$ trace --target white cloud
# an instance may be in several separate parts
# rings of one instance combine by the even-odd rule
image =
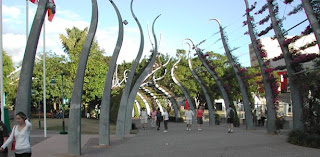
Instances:
[[[62,44],[58,35],[62,34],[66,35],[66,28],[71,28],[75,26],[80,29],[91,26],[89,22],[81,20],[79,15],[67,10],[59,10],[59,14],[56,15],[51,23],[46,18],[46,52],[51,50],[59,54],[63,54]],[[135,59],[139,49],[140,43],[140,34],[138,28],[134,27],[124,26],[124,37],[122,47],[118,59],[117,63],[121,63],[124,61],[129,62]],[[16,65],[22,61],[26,43],[26,39],[25,34],[17,34],[11,32],[9,33],[5,33],[3,37],[4,39],[4,50],[11,56],[13,60]],[[111,56],[114,50],[117,41],[118,35],[118,26],[114,26],[104,27],[98,25],[98,28],[95,37],[98,42],[100,47],[105,50],[107,56]],[[14,18],[23,25],[23,18],[18,18],[21,14],[21,8],[17,7],[6,7],[6,11],[10,10],[14,10],[15,14],[10,16]],[[151,46],[148,35],[145,31],[144,34],[145,38],[144,43],[144,50],[143,57],[150,55]],[[43,52],[43,34],[41,33],[39,40],[37,52]],[[31,26],[33,20],[34,12],[34,8],[29,11],[29,23]],[[22,26],[17,29],[26,28]],[[21,31],[15,31],[20,33]],[[11,25],[13,23],[10,21]]]
[[[26,41],[26,36],[21,34],[14,34],[8,33],[3,35],[3,46],[4,52],[5,50],[7,54],[12,57],[13,62],[17,64],[19,62],[23,59],[23,54],[25,49]]]
[[[11,6],[13,7],[9,7],[5,5],[3,5],[3,11],[2,9],[3,14],[8,16],[10,18],[16,19],[20,17],[21,15],[21,10],[17,7]]]

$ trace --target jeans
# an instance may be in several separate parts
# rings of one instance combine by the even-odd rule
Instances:
[[[15,152],[15,157],[31,157],[31,153],[30,153],[16,154]]]
[[[156,122],[158,127],[157,128],[158,131],[160,127],[161,120],[157,120],[157,122]]]
[[[164,124],[165,130],[168,130],[168,120],[164,120]]]

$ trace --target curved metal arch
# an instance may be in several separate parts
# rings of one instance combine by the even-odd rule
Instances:
[[[203,84],[201,80],[194,70],[193,69],[191,59],[191,54],[190,56],[191,51],[191,47],[190,43],[185,42],[187,43],[185,44],[188,44],[189,48],[188,58],[188,62],[189,68],[193,76],[196,80],[200,86],[202,90],[205,97],[205,99],[207,103],[209,111],[209,125],[211,126],[215,124],[214,112],[214,108],[210,97],[206,88]]]
[[[80,113],[81,103],[82,94],[85,71],[90,50],[96,32],[98,21],[98,9],[97,2],[96,0],[92,0],[92,14],[90,28],[84,44],[82,48],[81,56],[80,57],[76,76],[74,82],[74,86],[71,99],[70,110],[70,121],[68,129],[69,134],[68,135],[68,150],[69,154],[73,154],[80,155],[81,153],[81,117]]]
[[[250,104],[249,99],[248,93],[245,84],[244,86],[244,82],[239,74],[239,70],[236,66],[236,64],[233,58],[230,50],[228,46],[227,41],[224,35],[223,29],[219,20],[215,18],[208,20],[210,21],[214,20],[215,21],[218,23],[222,41],[225,51],[229,61],[231,64],[237,80],[241,94],[243,102],[245,113],[246,129],[252,129],[254,128],[253,124],[251,108]]]
[[[211,70],[209,66],[201,56],[202,52],[202,50],[200,48],[196,47],[193,41],[189,38],[185,39],[188,40],[192,43],[192,49],[195,49],[196,53],[197,53],[198,57],[207,70],[209,72],[216,82],[218,86],[224,100],[226,109],[228,109],[228,108],[231,104],[231,103],[225,88],[220,80],[220,79],[216,73],[212,70]]]
[[[140,25],[139,21],[134,13],[133,8],[133,0],[132,0],[130,6],[132,15],[136,22],[138,26],[140,33],[140,45],[137,56],[134,63],[131,68],[128,78],[128,80],[122,94],[119,108],[117,120],[116,129],[116,135],[121,138],[123,138],[125,134],[125,127],[126,115],[128,104],[128,102],[129,96],[132,90],[132,84],[136,83],[134,82],[132,82],[134,77],[135,72],[143,53],[144,45],[144,36],[141,25]]]
[[[179,58],[173,66],[171,70],[171,76],[173,80],[179,87],[183,93],[188,102],[190,108],[195,114],[195,110],[193,101],[190,96],[186,89],[181,85],[183,84],[179,84],[181,83],[175,78],[174,74],[174,70],[177,64],[181,61],[181,57],[179,57]],[[194,124],[195,123],[195,119],[193,119]]]
[[[123,24],[121,15],[117,7],[112,0],[110,0],[110,2],[114,8],[116,12],[118,19],[119,29],[117,42],[110,62],[105,83],[104,90],[101,102],[101,111],[99,125],[99,144],[102,145],[110,145],[110,116],[111,96],[111,92],[113,75],[116,67],[116,64],[118,57],[123,41]]]
[[[153,51],[152,57],[151,57],[150,61],[147,66],[143,71],[135,83],[129,95],[127,109],[126,108],[125,125],[125,134],[129,134],[131,129],[132,117],[131,119],[130,113],[132,110],[134,101],[139,88],[141,84],[152,68],[154,63],[155,63],[156,57],[158,53],[158,46],[156,36],[154,30],[154,25],[156,21],[160,16],[161,14],[155,18],[155,19],[152,26],[153,33],[155,44],[155,48]]]

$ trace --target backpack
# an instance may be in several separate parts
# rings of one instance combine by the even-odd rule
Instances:
[[[159,113],[156,114],[158,120],[161,120],[162,119],[162,115],[160,111]]]
[[[234,118],[235,114],[233,109],[230,109],[229,116],[229,118]]]

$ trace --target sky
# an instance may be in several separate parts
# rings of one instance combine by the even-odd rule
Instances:
[[[184,44],[186,38],[190,38],[197,44],[206,38],[206,42],[198,46],[206,51],[212,51],[223,54],[224,52],[220,38],[218,23],[208,20],[214,18],[218,18],[223,26],[229,41],[229,47],[232,48],[240,47],[231,53],[238,58],[239,63],[245,67],[250,66],[250,59],[248,46],[251,42],[249,36],[243,34],[248,30],[247,26],[243,26],[243,22],[247,18],[243,16],[245,13],[245,4],[243,0],[154,0],[134,0],[133,7],[134,12],[141,24],[143,29],[145,45],[144,50],[144,56],[150,56],[152,47],[148,34],[148,25],[151,34],[151,27],[155,17],[161,14],[155,24],[155,31],[159,45],[159,52],[174,57],[177,49],[184,49],[188,51],[188,45]],[[60,34],[66,35],[66,28],[78,27],[80,30],[90,26],[92,7],[91,0],[55,0],[56,6],[56,13],[52,22],[46,21],[46,45],[45,49],[59,54],[64,54],[61,42],[59,38]],[[3,48],[12,58],[16,65],[22,61],[26,44],[26,0],[2,0],[3,32]],[[97,0],[99,9],[99,17],[98,26],[95,38],[98,42],[100,47],[104,49],[107,56],[111,56],[114,50],[118,36],[118,20],[114,9],[108,0]],[[130,0],[114,0],[121,14],[123,20],[127,20],[129,24],[124,26],[124,38],[122,47],[118,59],[118,63],[129,62],[135,59],[140,45],[140,35],[138,27],[131,14],[130,7]],[[280,8],[279,17],[287,17],[283,24],[285,28],[289,28],[306,19],[304,11],[292,16],[287,16],[288,12],[301,1],[295,1],[291,5],[286,5],[280,0],[276,0]],[[29,10],[28,14],[29,20],[29,32],[38,6],[28,2]],[[287,33],[293,35],[300,34],[309,23],[305,22]],[[37,53],[43,52],[43,38],[42,31],[38,46]],[[257,8],[252,12],[256,12],[267,0],[257,0]],[[257,23],[257,30],[261,31],[269,25],[270,21],[260,27]],[[257,22],[266,16],[267,10],[264,15],[255,16],[255,21]],[[274,35],[274,31],[270,31],[265,37]],[[249,0],[250,5],[256,1]]]

